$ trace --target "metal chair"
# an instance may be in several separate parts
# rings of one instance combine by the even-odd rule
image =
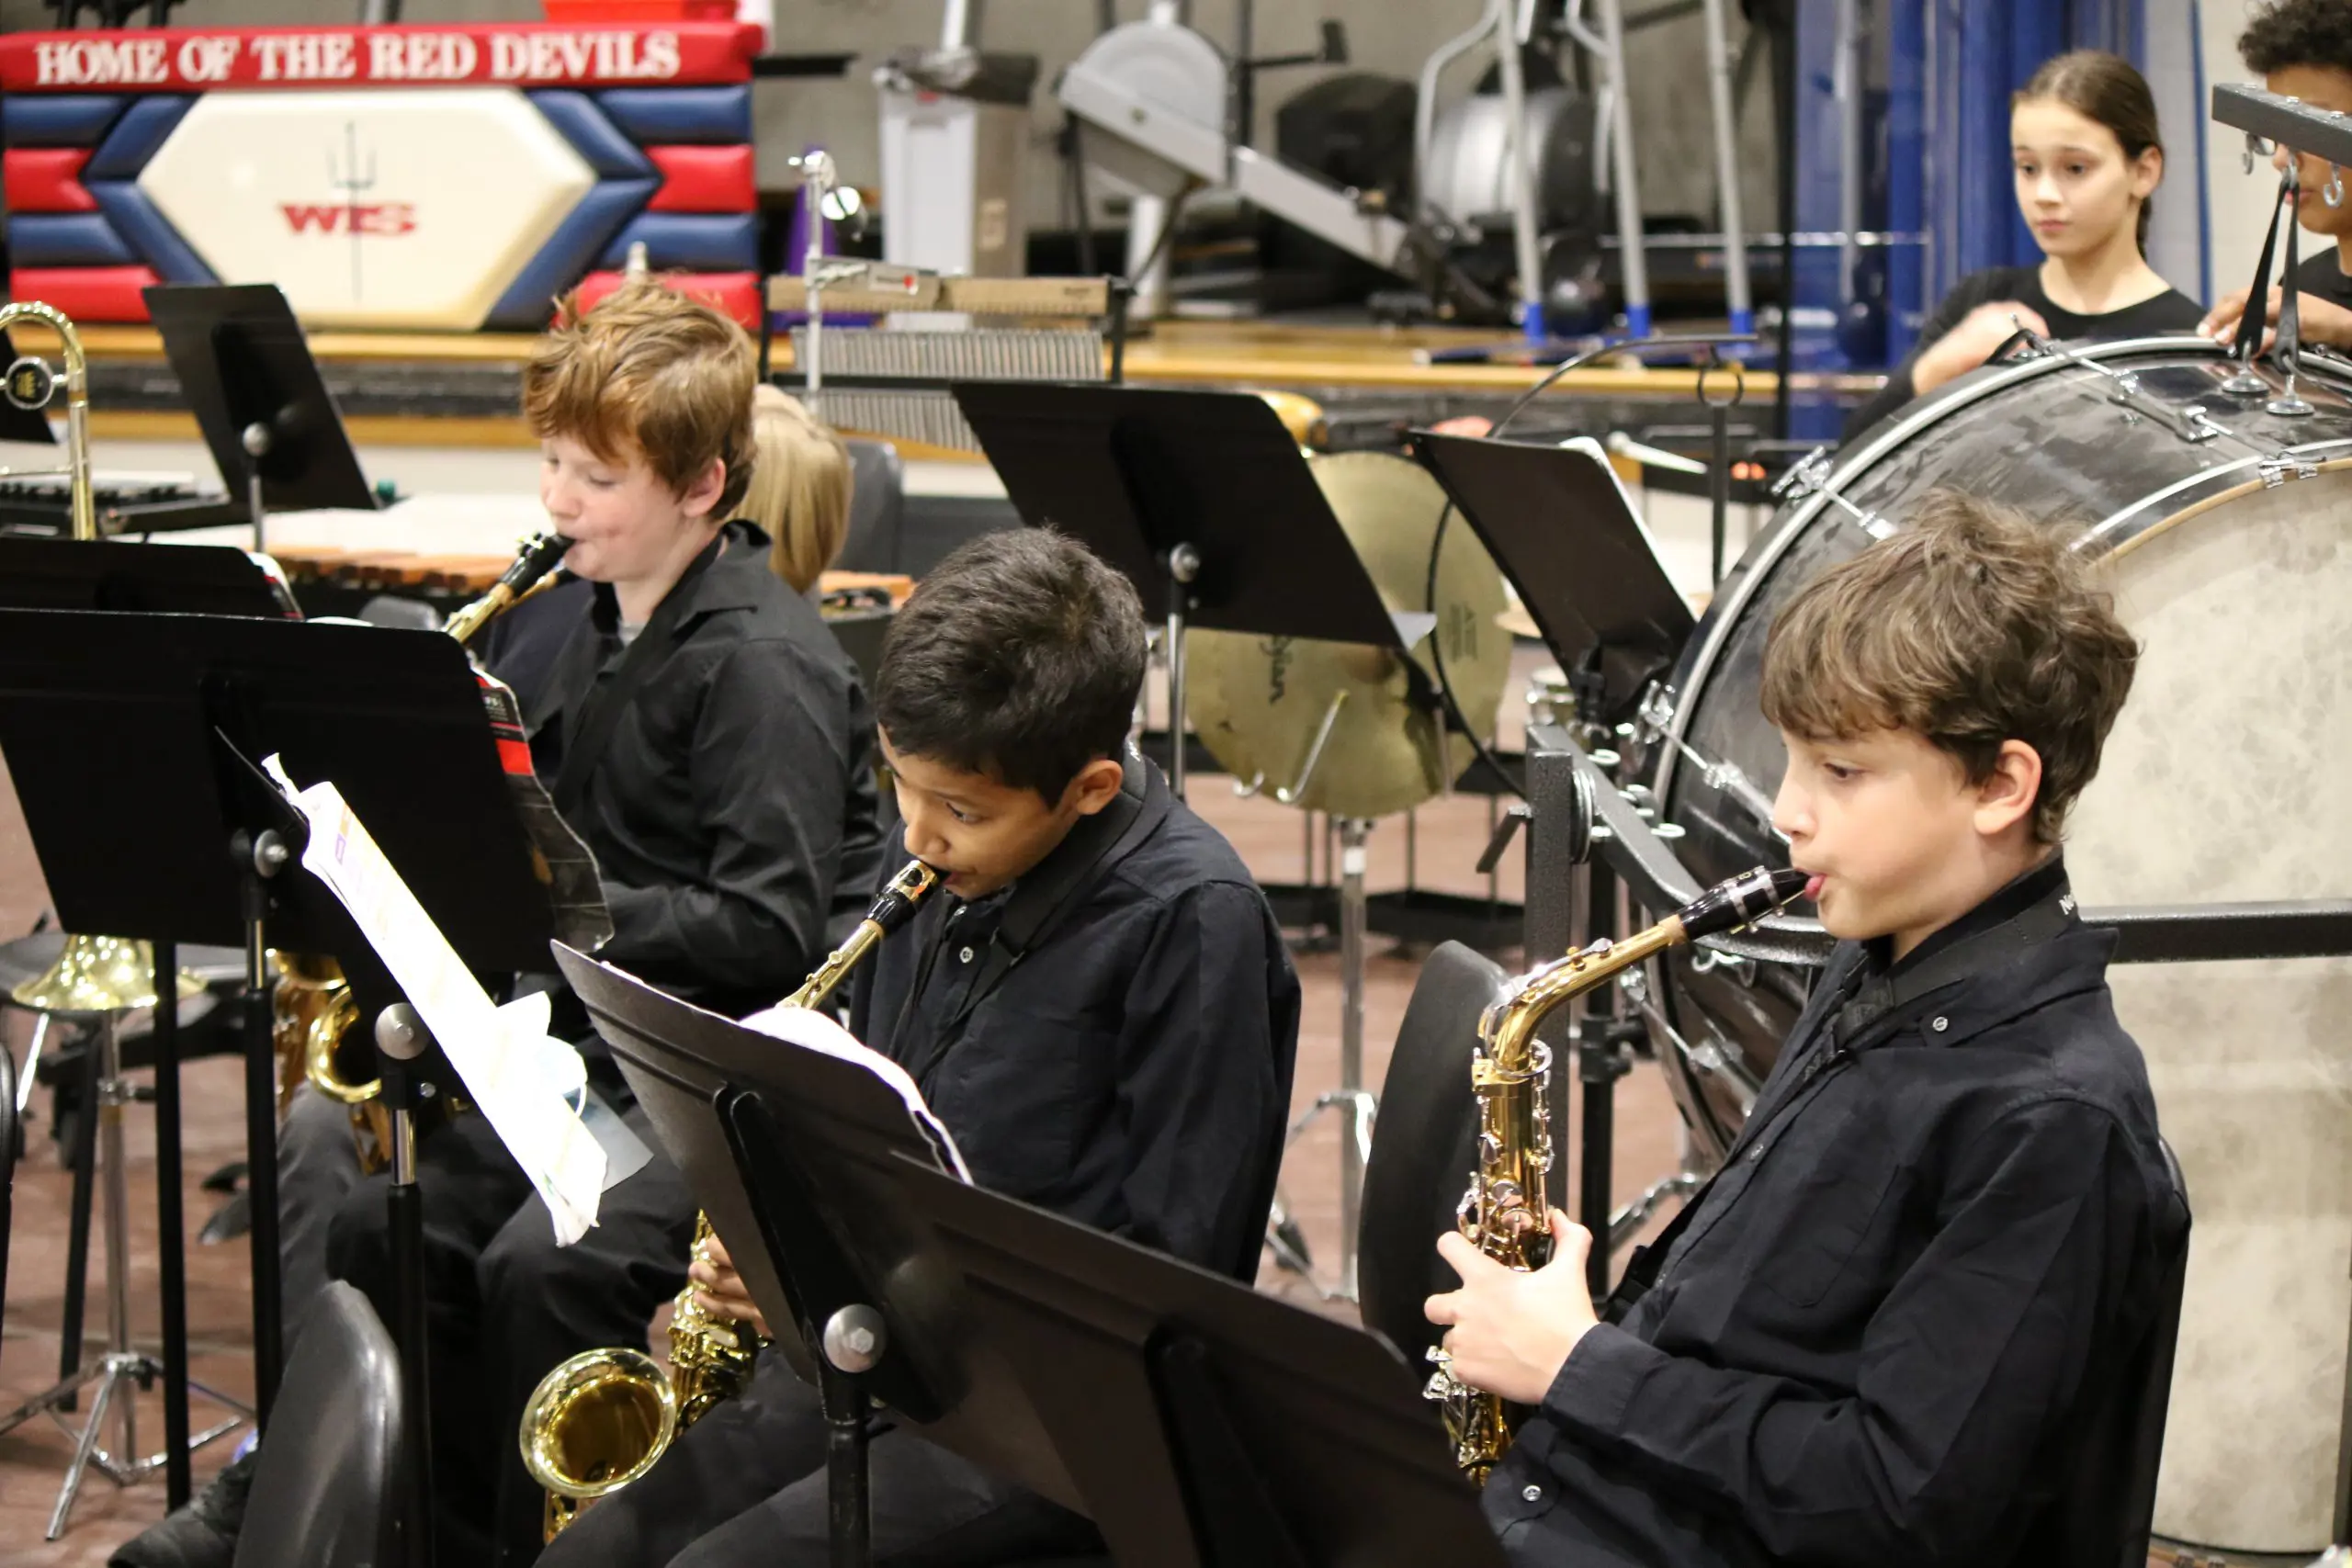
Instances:
[[[1446,942],[1430,953],[1408,1002],[1382,1091],[1382,1111],[1364,1172],[1358,1269],[1359,1303],[1365,1325],[1391,1340],[1416,1369],[1442,1333],[1422,1315],[1426,1298],[1459,1283],[1434,1251],[1438,1236],[1454,1226],[1456,1206],[1472,1171],[1478,1125],[1470,1076],[1481,1012],[1501,997],[1508,976],[1495,962],[1455,942]]]
[[[268,1438],[261,1446],[232,1568],[273,1568],[299,1562],[309,1568],[387,1568],[400,1561],[398,1529],[404,1479],[401,1460],[402,1402],[399,1362],[394,1345],[364,1295],[346,1282],[334,1280],[309,1311],[272,1413]]]
[[[2023,1551],[2019,1557],[2113,1568],[2141,1568],[2147,1561],[2184,1291],[2191,1221],[2185,1184],[2174,1151],[2159,1141],[2173,1201],[2156,1221],[2160,1258],[2154,1315],[2137,1348],[2098,1406],[2085,1416],[2066,1450],[2067,1469],[2049,1514],[2038,1522],[2028,1543],[2047,1539],[2047,1551]]]

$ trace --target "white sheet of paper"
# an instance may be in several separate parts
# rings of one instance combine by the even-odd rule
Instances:
[[[861,1043],[830,1015],[811,1010],[776,1006],[741,1020],[741,1026],[867,1069],[900,1097],[911,1120],[933,1145],[941,1164],[967,1184],[972,1180],[968,1169],[950,1134],[927,1105],[915,1083],[899,1064]]]
[[[549,1078],[548,1055],[548,995],[536,992],[503,1006],[493,1004],[330,781],[297,790],[273,754],[262,765],[311,826],[301,863],[336,896],[425,1023],[472,1100],[548,1205],[559,1246],[575,1242],[595,1224],[606,1155]]]

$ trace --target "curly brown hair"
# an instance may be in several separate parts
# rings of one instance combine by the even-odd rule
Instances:
[[[2352,74],[2352,8],[2340,0],[2278,0],[2249,12],[2246,28],[2238,39],[2238,50],[2248,69],[2262,75],[2298,65],[2331,68]]]
[[[1896,728],[1917,734],[1955,759],[1972,785],[1990,775],[2004,742],[2014,739],[2034,748],[2043,770],[2030,826],[2039,842],[2058,842],[2070,807],[2097,773],[2103,744],[2130,691],[2139,649],[2064,529],[2036,523],[2007,508],[1951,491],[1936,491],[1917,504],[1905,529],[1805,583],[1776,616],[1765,649],[1760,705],[1770,723],[1816,743]]]
[[[717,459],[725,463],[724,485],[710,517],[729,518],[744,496],[752,468],[752,412],[757,354],[744,330],[721,313],[651,278],[630,281],[582,313],[574,296],[562,302],[550,333],[541,339],[523,372],[523,407],[531,428],[542,440],[559,434],[578,440],[600,459],[615,464],[639,457],[673,494],[682,495]]]

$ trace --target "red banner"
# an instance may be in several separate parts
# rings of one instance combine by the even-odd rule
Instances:
[[[215,29],[187,28],[20,33],[0,38],[0,89],[11,92],[183,92],[221,88],[309,88],[369,85],[684,85],[744,82],[763,36],[757,26],[725,22],[592,26],[560,25]]]

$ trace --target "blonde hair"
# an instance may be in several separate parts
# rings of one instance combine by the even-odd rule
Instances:
[[[753,466],[740,514],[763,527],[773,538],[771,567],[797,592],[807,592],[839,554],[847,535],[854,486],[852,461],[844,442],[797,400],[771,385],[757,386],[752,396]]]
[[[1939,489],[1913,507],[1905,528],[1806,582],[1775,617],[1764,652],[1759,705],[1774,727],[1813,742],[1845,740],[1880,729],[1909,730],[1954,758],[1973,785],[1989,775],[2007,739],[2033,747],[2043,771],[2030,826],[2038,841],[2058,842],[2069,807],[2097,774],[2103,743],[2131,689],[2139,648],[2065,532],[1990,502]]]
[[[740,325],[716,310],[650,278],[627,283],[584,313],[574,297],[566,299],[524,369],[523,409],[535,434],[577,439],[604,462],[621,463],[639,457],[675,495],[683,495],[715,460],[726,464],[723,489],[709,515],[716,520],[732,516],[751,478],[752,389],[756,378],[756,351]]]

